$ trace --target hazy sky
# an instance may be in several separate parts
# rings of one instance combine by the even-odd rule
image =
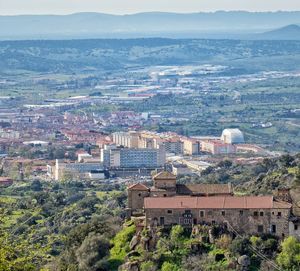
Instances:
[[[294,10],[300,10],[300,0],[0,0],[0,15],[27,14],[67,14],[87,11],[108,13],[117,14],[125,14],[150,11],[190,12],[226,10],[238,10],[261,11]]]

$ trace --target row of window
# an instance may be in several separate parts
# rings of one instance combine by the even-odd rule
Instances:
[[[188,225],[193,224],[191,223],[197,224],[197,220],[195,219],[187,218],[183,218],[180,222],[186,225]],[[257,232],[260,233],[264,233],[264,226],[262,225],[258,225],[257,228]],[[277,226],[273,224],[272,226],[271,224],[271,233],[276,234],[277,230]],[[164,225],[165,219],[164,217],[160,217],[160,221],[159,219],[160,225]],[[212,221],[212,224],[215,224],[215,221]],[[295,230],[299,229],[298,228],[295,227]]]
[[[262,217],[264,216],[264,212],[263,211],[257,212],[259,211],[254,211],[253,214],[254,217]],[[199,212],[199,216],[201,217],[205,217],[205,211],[201,210]],[[213,212],[211,211],[207,211],[207,216],[212,216]],[[243,216],[244,214],[244,210],[240,210],[239,212],[240,216]],[[226,211],[224,210],[222,210],[221,213],[222,216],[224,216],[226,215]],[[277,217],[281,217],[282,215],[282,213],[281,212],[277,212]],[[167,210],[167,214],[172,214],[173,212],[173,210]],[[185,210],[184,214],[191,213],[191,211],[189,210]],[[275,215],[275,212],[272,212],[272,215]]]

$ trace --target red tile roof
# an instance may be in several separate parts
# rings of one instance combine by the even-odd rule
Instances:
[[[213,195],[232,194],[233,192],[232,186],[229,182],[228,184],[185,184],[187,185],[182,184],[178,184],[176,185],[178,194],[187,195],[196,194]]]
[[[166,171],[161,171],[163,172],[160,172],[153,176],[153,180],[159,179],[157,180],[164,179],[162,180],[171,179],[176,179],[176,176],[175,175],[171,173]]]
[[[13,180],[11,178],[7,177],[0,177],[0,182],[12,182]]]
[[[130,190],[144,191],[148,191],[149,189],[148,187],[140,183],[135,183],[137,184],[134,184],[128,187],[127,189]]]
[[[287,209],[291,208],[291,204],[284,202],[279,203],[274,201],[272,196],[249,196],[245,197],[223,196],[201,197],[184,197],[176,196],[174,197],[167,197],[161,198],[149,197],[144,199],[144,205],[145,209],[210,209],[270,209],[274,208],[283,209]]]

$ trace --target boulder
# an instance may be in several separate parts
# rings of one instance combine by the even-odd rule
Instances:
[[[215,237],[213,233],[212,229],[209,229],[208,238],[209,236],[209,243],[213,244],[214,242],[215,244]]]
[[[135,237],[134,235],[131,241],[129,246],[130,248],[130,250],[134,250],[137,245],[138,245],[139,241],[139,236],[135,235]]]
[[[245,255],[243,255],[238,258],[238,263],[240,266],[239,270],[244,271],[248,271],[249,269],[250,264],[250,260],[249,256]]]
[[[118,270],[121,271],[139,271],[139,265],[137,261],[133,261],[135,262],[127,262],[124,264],[120,266]]]
[[[149,244],[150,238],[145,236],[144,235],[141,239],[141,243],[143,247],[144,250],[148,251],[149,249]]]

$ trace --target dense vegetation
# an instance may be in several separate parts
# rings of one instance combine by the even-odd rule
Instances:
[[[181,39],[168,39],[150,38],[148,39],[105,39],[46,41],[4,41],[0,42],[0,58],[1,56],[0,70],[6,71],[13,70],[24,70],[41,72],[66,73],[78,71],[91,71],[92,69],[107,70],[114,70],[134,65],[148,66],[151,65],[169,65],[191,63],[227,63],[243,72],[247,71],[252,72],[260,70],[267,67],[279,70],[283,68],[288,70],[297,68],[296,58],[299,58],[300,41],[251,41],[235,40]],[[251,59],[253,65],[249,65],[246,59]],[[286,61],[278,62],[280,58]],[[292,60],[288,57],[293,54]]]
[[[1,188],[0,207],[0,237],[1,241],[0,270],[7,271],[22,270],[39,270],[43,267],[47,270],[92,270],[100,270],[106,263],[105,259],[110,245],[110,240],[117,232],[121,223],[121,219],[124,215],[125,197],[124,193],[116,191],[114,186],[108,186],[96,188],[90,185],[75,182],[67,183],[53,184],[46,182],[34,181],[30,183],[22,183],[6,189]]]
[[[224,270],[230,271],[237,270],[298,270],[300,263],[300,243],[293,237],[288,238],[280,244],[279,240],[271,236],[266,235],[260,236],[240,236],[233,239],[231,234],[218,227],[214,227],[210,232],[206,226],[199,226],[196,233],[184,229],[178,225],[169,230],[160,231],[155,233],[159,238],[155,246],[146,249],[140,244],[136,246],[134,252],[129,253],[122,259],[129,262],[123,266],[122,265],[121,270],[135,270],[135,269],[126,269],[128,265],[132,268],[135,264],[139,267],[141,271],[154,271],[158,270],[165,271],[187,271],[191,270],[195,271]],[[142,235],[147,236],[150,232],[144,231]]]

